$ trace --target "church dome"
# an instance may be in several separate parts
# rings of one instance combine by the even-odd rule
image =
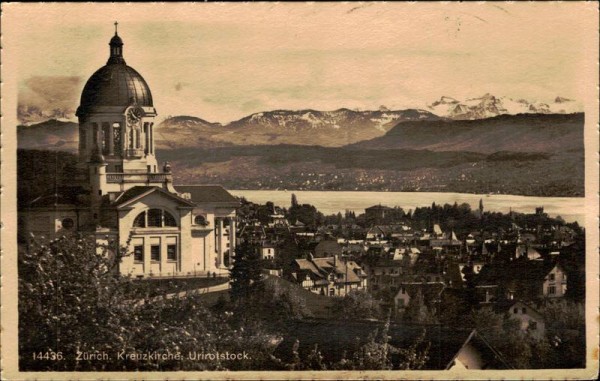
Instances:
[[[110,41],[110,57],[106,65],[95,72],[89,79],[83,89],[79,107],[77,111],[77,116],[83,116],[93,111],[93,108],[105,106],[119,106],[126,107],[133,104],[140,106],[154,107],[151,93],[148,85],[142,76],[134,69],[126,65],[123,55],[123,44],[122,40],[115,31],[115,34]]]

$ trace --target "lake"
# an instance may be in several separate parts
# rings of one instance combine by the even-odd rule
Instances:
[[[373,205],[380,204],[391,207],[398,206],[406,211],[420,207],[429,206],[434,202],[438,204],[469,203],[473,209],[478,208],[479,200],[483,200],[484,210],[508,213],[511,209],[516,212],[527,213],[534,213],[536,207],[544,207],[544,211],[552,217],[560,216],[568,222],[576,221],[583,227],[585,222],[585,198],[557,197],[539,197],[495,194],[487,195],[456,193],[430,192],[370,192],[348,191],[305,191],[283,190],[229,190],[233,195],[243,197],[253,202],[263,204],[270,201],[279,206],[288,208],[291,203],[291,193],[295,194],[299,203],[306,203],[314,205],[318,210],[326,215],[352,210],[357,213],[364,213],[364,209]]]

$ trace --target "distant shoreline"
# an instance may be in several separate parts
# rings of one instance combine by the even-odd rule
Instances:
[[[472,209],[476,208],[480,200],[482,200],[485,210],[506,213],[511,211],[519,213],[534,213],[536,207],[543,207],[545,212],[552,217],[560,216],[568,222],[573,222],[577,221],[579,225],[584,226],[585,220],[585,197],[544,197],[513,195],[492,195],[446,192],[381,192],[341,191],[265,190],[232,190],[228,191],[238,197],[243,197],[252,202],[263,204],[270,201],[279,206],[289,207],[291,200],[291,195],[295,194],[300,205],[306,203],[315,206],[318,210],[326,215],[340,213],[350,210],[361,213],[368,207],[379,204],[391,207],[399,206],[406,211],[420,207],[430,206],[434,202],[439,205],[468,203]]]

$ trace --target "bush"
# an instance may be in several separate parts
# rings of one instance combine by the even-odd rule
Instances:
[[[333,303],[332,310],[334,317],[341,319],[378,319],[382,317],[381,309],[378,301],[377,301],[368,293],[366,291],[352,290],[342,298],[336,298]]]

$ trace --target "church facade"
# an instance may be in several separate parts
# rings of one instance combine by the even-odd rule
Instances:
[[[21,214],[22,229],[37,236],[52,237],[79,232],[94,234],[96,241],[114,248],[124,248],[127,252],[118,269],[122,274],[136,277],[192,275],[226,272],[235,250],[236,212],[239,201],[219,185],[197,185],[175,186],[169,163],[159,165],[155,152],[154,135],[156,111],[149,86],[141,75],[126,63],[123,54],[123,42],[116,29],[110,43],[110,55],[107,63],[92,75],[84,86],[76,115],[79,121],[79,148],[78,163],[70,184],[57,187],[47,195],[33,200]]]

